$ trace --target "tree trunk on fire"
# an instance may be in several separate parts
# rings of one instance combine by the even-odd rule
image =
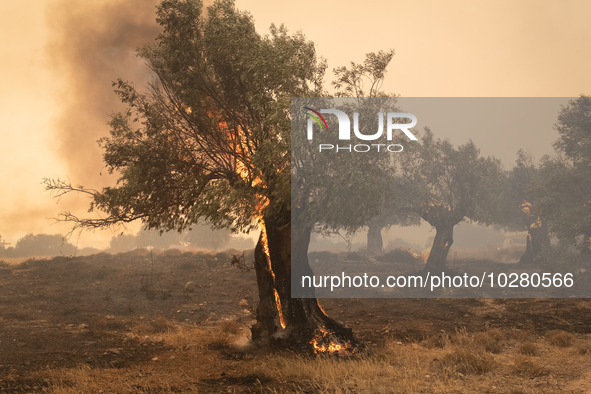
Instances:
[[[547,227],[545,223],[536,222],[527,227],[528,229],[526,245],[526,249],[520,259],[519,264],[535,264],[541,252],[546,248],[550,246],[550,239]]]
[[[372,223],[368,226],[367,241],[367,252],[370,254],[378,254],[382,252],[383,248],[382,229],[384,228],[380,224]]]
[[[277,326],[275,321],[278,316],[274,298],[274,282],[263,248],[262,233],[255,247],[254,254],[255,259],[254,263],[256,275],[259,298],[259,302],[256,311],[256,323],[251,327],[252,339],[256,342],[267,342],[277,330]]]
[[[446,262],[449,250],[453,243],[453,225],[444,225],[440,226],[436,226],[436,234],[433,243],[426,265],[425,270],[432,272],[440,272],[444,270],[446,266]]]
[[[351,347],[355,346],[352,330],[335,321],[326,315],[319,305],[316,298],[291,298],[291,265],[292,259],[306,272],[311,272],[307,255],[311,229],[297,231],[294,235],[294,251],[291,247],[291,223],[289,218],[264,217],[271,268],[264,250],[264,236],[260,237],[255,250],[255,265],[259,295],[259,304],[257,308],[257,322],[252,328],[252,337],[255,342],[293,348],[302,351],[309,351],[313,350],[310,343],[320,329],[325,329],[333,333],[336,339],[342,343],[346,343]]]

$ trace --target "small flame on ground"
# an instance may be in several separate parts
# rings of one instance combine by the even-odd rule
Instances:
[[[333,331],[329,330],[324,327],[321,327],[317,329],[315,337],[309,342],[312,346],[315,354],[327,353],[330,354],[349,354],[354,352],[354,349],[349,341],[341,341],[337,339]]]
[[[426,262],[428,258],[430,251],[430,249],[426,249],[420,252],[415,252],[414,250],[407,248],[402,249],[406,251],[410,254],[415,258],[418,259],[423,260],[421,261]]]

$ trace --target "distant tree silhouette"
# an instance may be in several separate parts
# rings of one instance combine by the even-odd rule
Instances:
[[[76,247],[66,241],[62,235],[58,234],[28,234],[18,240],[14,248],[10,248],[6,251],[10,251],[11,257],[22,257],[45,256],[71,255],[76,252]]]

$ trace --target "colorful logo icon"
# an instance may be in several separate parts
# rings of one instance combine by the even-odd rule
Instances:
[[[312,111],[310,112],[304,112],[308,115],[314,119],[320,127],[321,130],[323,128],[322,124],[324,124],[324,127],[326,131],[328,131],[328,127],[326,122],[323,116],[317,111],[308,107],[302,107],[307,111]]]

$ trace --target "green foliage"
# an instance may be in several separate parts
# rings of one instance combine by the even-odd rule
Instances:
[[[479,151],[471,141],[456,148],[447,140],[435,139],[428,128],[422,137],[421,142],[404,151],[404,155],[400,155],[399,172],[407,197],[405,203],[407,207],[433,226],[452,226],[466,219],[483,224],[492,224],[497,202],[494,196],[501,188],[503,176],[498,159],[481,157]]]
[[[381,88],[389,65],[394,55],[394,50],[367,53],[363,64],[351,62],[348,68],[344,66],[334,69],[336,78],[332,85],[337,89],[336,96],[341,97],[358,97],[358,109],[361,119],[361,124],[369,125],[369,129],[374,129],[378,126],[375,114],[386,109],[388,113],[397,110],[396,94],[383,92]],[[371,196],[373,200],[377,202],[377,215],[363,223],[381,229],[395,224],[400,225],[418,224],[418,217],[408,210],[401,195],[404,191],[402,186],[395,174],[394,165],[390,155],[379,155],[370,162],[365,161],[355,166],[356,168],[369,165],[366,169],[365,175],[369,173],[375,173],[375,177],[369,180],[380,187],[378,192],[368,193],[372,185],[361,194],[365,196]],[[381,100],[366,100],[360,97],[381,97]],[[367,176],[361,176],[359,182],[361,183]],[[377,177],[381,182],[375,182]],[[373,104],[374,108],[370,108]]]
[[[564,107],[558,117],[555,127],[559,134],[559,138],[554,144],[555,150],[563,155],[572,163],[573,167],[587,167],[591,165],[591,97],[582,95],[581,97],[570,101],[566,107]]]
[[[337,89],[336,96],[345,97],[375,97],[386,96],[386,93],[380,91],[386,72],[387,67],[394,56],[394,50],[367,53],[363,64],[351,62],[349,68],[344,66],[333,69],[336,77],[333,86]]]
[[[373,220],[385,221],[384,226],[401,221],[399,210],[389,209],[396,200],[396,182],[390,175],[392,171],[391,154],[340,154],[336,152],[327,152],[319,153],[316,146],[311,146],[304,138],[303,133],[292,136],[294,144],[292,148],[292,185],[293,197],[300,212],[295,212],[295,216],[308,222],[303,226],[310,226],[321,222],[321,232],[328,233],[340,229],[346,229],[349,235]],[[376,114],[382,111],[393,111],[396,107],[395,95],[385,93],[380,90],[394,52],[390,51],[366,54],[363,64],[351,63],[349,67],[344,66],[334,69],[336,79],[333,85],[336,89],[335,95],[344,99],[327,99],[321,108],[337,108],[348,113],[356,112],[359,117],[359,123],[372,130],[378,128],[378,119]],[[339,145],[341,143],[334,133],[321,133],[314,136],[315,143]],[[292,114],[295,124],[303,124],[302,113]]]
[[[141,219],[148,228],[184,230],[202,218],[218,228],[228,227],[247,232],[253,227],[263,201],[267,199],[271,202],[266,209],[289,209],[289,169],[290,131],[289,102],[291,96],[315,96],[320,90],[325,64],[317,59],[314,46],[300,34],[289,35],[284,27],[271,27],[270,36],[260,36],[256,31],[252,18],[247,13],[236,10],[232,1],[217,1],[208,9],[207,18],[203,15],[201,2],[196,0],[164,0],[157,9],[157,20],[163,28],[154,45],[140,49],[139,54],[153,71],[157,79],[141,92],[130,82],[118,80],[115,84],[120,100],[127,105],[127,112],[112,116],[110,136],[100,141],[104,151],[104,160],[110,171],[120,175],[117,186],[91,192],[59,181],[46,181],[48,189],[58,190],[58,194],[74,190],[90,192],[94,198],[91,209],[106,212],[108,217],[104,219],[80,219],[67,213],[64,218],[84,227],[99,227]]]
[[[296,131],[292,138],[292,198],[293,204],[292,213],[298,228],[311,230],[317,224],[317,229],[326,234],[342,228],[352,234],[380,212],[385,203],[386,193],[389,187],[389,179],[387,175],[391,168],[390,154],[386,153],[351,154],[335,151],[318,152],[318,144],[342,144],[337,133],[317,133],[314,137],[314,143],[310,144],[303,131]],[[317,98],[314,105],[320,108],[334,108],[350,113],[355,111],[374,114],[374,118],[363,123],[371,128],[377,123],[376,110],[366,108],[377,104],[388,106],[392,103],[390,98],[369,101],[364,99],[340,98],[325,98],[321,103]],[[302,111],[296,111],[291,115],[295,125],[303,125],[307,121]],[[328,118],[329,128],[336,127],[336,119]],[[294,106],[307,105],[307,100],[294,101]]]
[[[579,247],[583,249],[591,250],[591,124],[591,97],[582,96],[571,101],[560,113],[555,127],[559,134],[559,138],[554,144],[557,154],[554,158],[546,157],[542,160],[540,181],[535,184],[535,192],[538,197],[537,203],[539,212],[548,222],[550,231],[557,236],[573,245],[576,237],[582,237]]]
[[[560,240],[558,244],[545,248],[542,252],[538,261],[539,261],[540,266],[553,272],[571,272],[576,273],[588,270],[591,266],[591,259],[589,255],[580,253],[580,245],[568,242],[565,240]]]

